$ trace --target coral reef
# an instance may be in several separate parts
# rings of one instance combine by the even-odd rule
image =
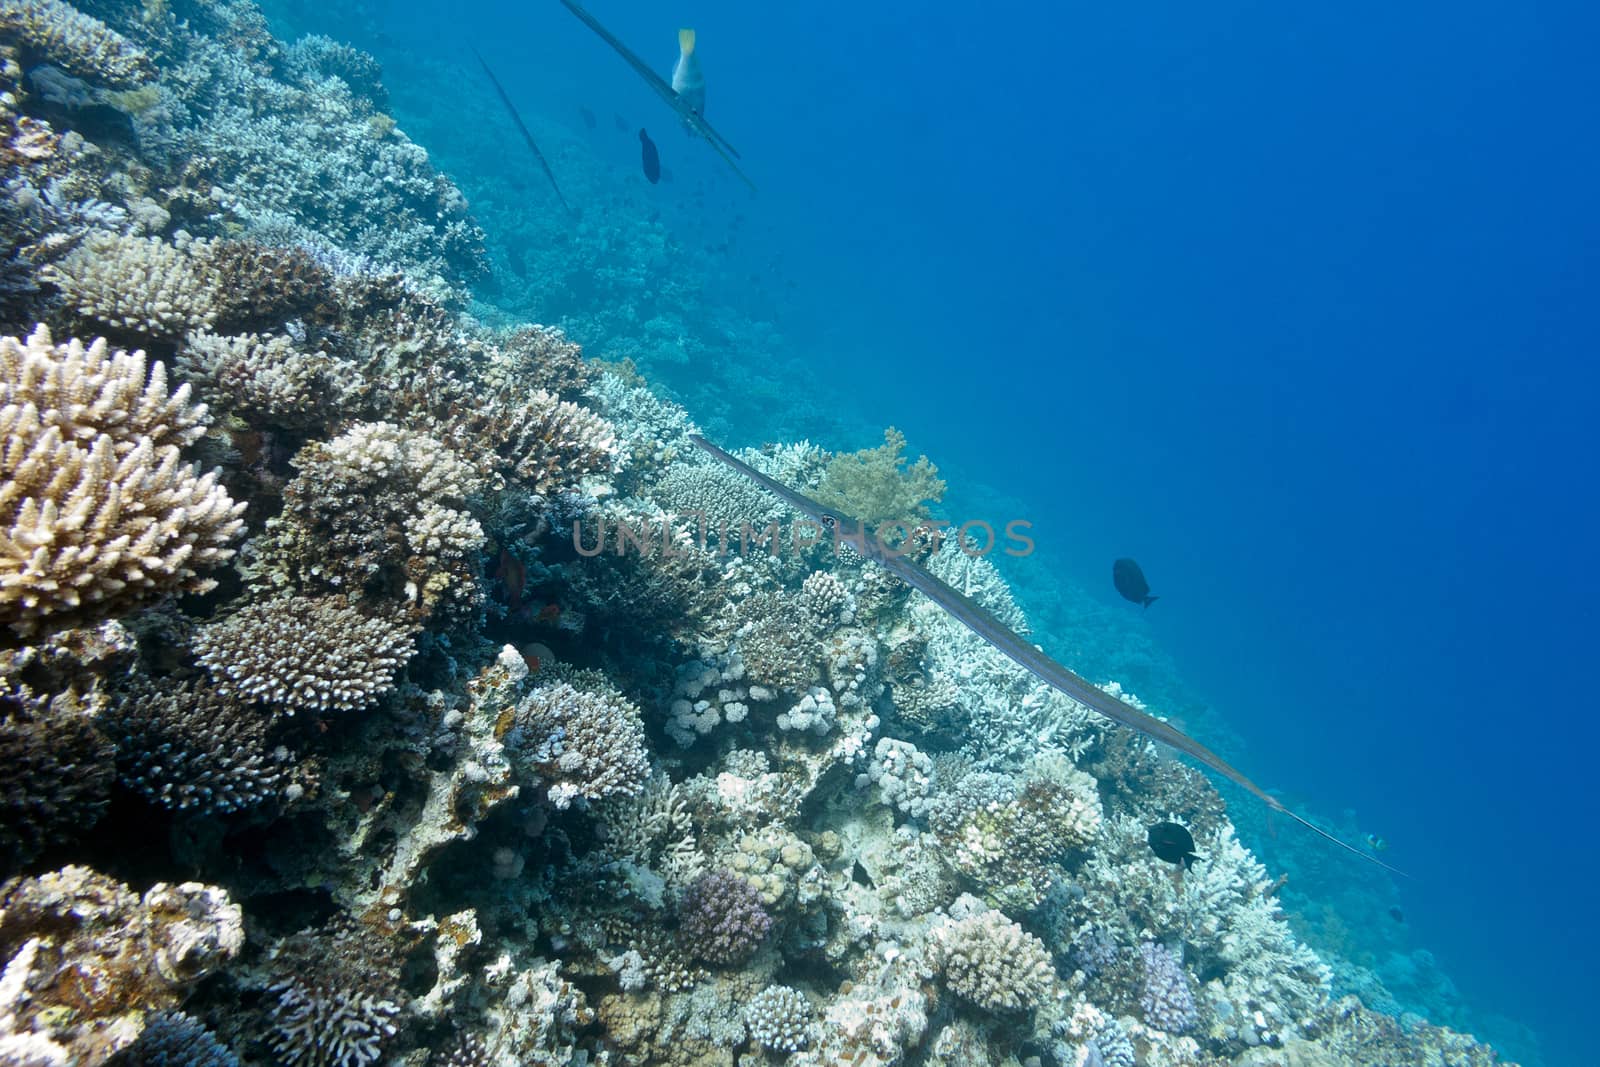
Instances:
[[[104,729],[115,740],[119,778],[126,786],[173,810],[225,814],[267,803],[293,789],[288,750],[268,742],[268,716],[231,698],[190,684],[178,684],[160,688],[148,687],[124,697],[104,718]]]
[[[317,32],[283,44],[252,0],[19,1],[0,12],[0,327],[0,426],[8,470],[0,503],[0,910],[0,1061],[41,1065],[619,1067],[1176,1064],[1494,1063],[1493,1051],[1451,1030],[1375,1014],[1438,976],[1422,953],[1387,987],[1357,962],[1319,958],[1283,918],[1279,878],[1241,844],[1228,808],[1203,776],[1053,692],[859,553],[796,541],[788,507],[696,450],[683,398],[721,436],[738,405],[759,408],[775,437],[805,418],[840,439],[860,429],[813,409],[760,366],[778,331],[712,304],[705,257],[631,202],[557,218],[455,163],[475,202],[385,110],[393,97],[449,110],[431,135],[493,145],[505,124],[448,57],[418,58],[424,77],[386,75],[374,58]],[[891,428],[880,447],[835,455],[803,440],[739,452],[752,466],[872,523],[933,521],[946,484]],[[906,549],[1020,633],[1030,622],[996,566],[925,530]],[[1201,860],[1177,873],[1149,853],[1145,827],[1165,819],[1191,826]],[[586,147],[532,114],[566,181],[604,183]],[[1123,655],[1145,692],[1144,648]],[[317,18],[362,18],[350,4]]]
[[[372,930],[342,920],[326,931],[303,931],[288,938],[274,949],[271,964],[273,979],[266,991],[275,998],[268,1014],[273,1031],[270,1042],[283,1063],[296,1067],[365,1067],[379,1059],[384,1042],[396,1032],[395,1018],[401,1010],[403,997],[398,984],[398,961],[393,958],[392,943]]]
[[[66,840],[94,824],[107,806],[113,775],[112,748],[86,715],[35,698],[25,690],[0,690],[0,766],[6,767],[0,801],[0,875],[36,857],[46,846]]]
[[[238,1058],[200,1022],[181,1012],[162,1012],[151,1017],[135,1042],[120,1052],[109,1062],[115,1067],[238,1067]]]
[[[8,1034],[0,1035],[0,1051],[10,1042],[42,1062],[96,1063],[133,1042],[143,1027],[145,1013],[174,1008],[193,984],[236,957],[243,943],[242,913],[222,890],[198,883],[156,884],[140,897],[126,886],[86,868],[74,866],[33,878],[15,879],[0,886],[0,957],[7,961],[0,983],[0,1017],[9,1020]]]
[[[60,0],[9,0],[0,9],[0,31],[25,45],[27,66],[42,62],[56,64],[71,74],[108,85],[132,85],[148,79],[152,72],[148,56],[128,39],[97,19]]]

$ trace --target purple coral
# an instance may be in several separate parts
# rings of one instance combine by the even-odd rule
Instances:
[[[1140,948],[1145,967],[1143,992],[1139,1001],[1146,1023],[1170,1033],[1182,1033],[1194,1025],[1197,1020],[1195,1004],[1188,980],[1179,958],[1162,943],[1145,941]]]
[[[685,892],[678,909],[679,931],[685,947],[694,956],[707,962],[725,965],[739,964],[750,958],[771,928],[772,920],[763,908],[758,891],[746,881],[726,870],[719,869],[701,875]]]

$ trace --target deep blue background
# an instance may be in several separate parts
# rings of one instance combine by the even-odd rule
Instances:
[[[1538,1027],[1548,1063],[1585,1063],[1600,950],[1595,918],[1596,607],[1596,300],[1600,18],[1574,4],[1349,4],[1311,13],[1275,3],[1020,4],[600,3],[590,9],[668,73],[678,24],[698,27],[711,119],[740,149],[763,194],[749,200],[625,67],[553,0],[478,5],[442,26],[436,4],[378,7],[392,36],[361,43],[379,53],[479,43],[525,108],[578,129],[578,104],[652,127],[666,164],[687,180],[651,193],[669,201],[701,177],[723,191],[686,225],[717,228],[733,210],[753,216],[769,256],[796,282],[787,307],[793,378],[811,397],[857,414],[863,447],[892,422],[942,465],[963,504],[979,482],[1038,524],[1041,552],[1012,572],[1025,591],[1074,585],[1133,615],[1108,588],[1111,558],[1137,555],[1163,599],[1141,621],[1198,695],[1247,743],[1251,776],[1388,837],[1414,942],[1432,949],[1473,1006]],[[619,181],[637,182],[636,144],[625,137],[609,152]],[[480,92],[464,79],[429,91]],[[762,439],[755,420],[735,445]]]

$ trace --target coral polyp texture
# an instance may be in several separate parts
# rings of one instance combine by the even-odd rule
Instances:
[[[266,705],[285,713],[359,710],[371,706],[395,685],[395,674],[414,652],[412,630],[403,624],[367,616],[335,600],[292,596],[251,605],[220,621],[197,630],[194,641],[198,661],[210,672],[218,692]]]
[[[762,905],[759,893],[749,882],[730,872],[719,869],[705,873],[687,889],[678,907],[679,934],[684,947],[694,956],[709,963],[726,966],[741,963],[753,955],[771,929],[772,921]]]
[[[205,592],[216,583],[200,572],[231,558],[244,506],[233,502],[216,478],[181,460],[180,448],[205,432],[206,407],[190,403],[187,386],[169,392],[164,365],[148,361],[143,353],[112,350],[102,338],[87,346],[75,339],[58,346],[43,326],[26,339],[0,337],[0,440],[8,479],[0,487],[0,621],[21,635],[49,626],[77,625],[122,613],[165,594]]]
[[[103,716],[106,730],[115,740],[119,775],[125,785],[172,810],[225,814],[260,805],[278,797],[291,786],[287,751],[268,742],[268,714],[234,699],[187,683],[147,689],[128,695]]]
[[[878,564],[805,533],[789,505],[693,444],[705,432],[763,474],[871,523],[952,523],[939,470],[900,434],[855,423],[786,370],[790,329],[722,303],[729,260],[680,235],[661,187],[647,201],[532,96],[517,101],[579,212],[570,217],[506,180],[525,148],[478,69],[449,48],[375,58],[327,33],[375,29],[380,5],[232,0],[0,0],[0,880],[0,1063],[22,1067],[775,1067],[1258,1067],[1505,1062],[1459,1030],[1474,1019],[1410,929],[1385,916],[1393,887],[1335,882],[1319,842],[1278,843],[1268,864],[1208,778],[1044,685]],[[904,551],[1021,635],[1030,622],[1003,568],[923,529]],[[1143,642],[1085,597],[1057,612],[1045,648]],[[1200,860],[1178,871],[1150,851],[1147,827],[1170,820],[1190,828]],[[1141,693],[1180,692],[1142,653],[1126,657]],[[435,165],[436,142],[464,187]]]

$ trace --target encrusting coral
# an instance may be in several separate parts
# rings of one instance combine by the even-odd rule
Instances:
[[[42,325],[24,343],[13,337],[0,338],[0,440],[8,477],[0,488],[0,621],[21,635],[37,632],[43,625],[77,625],[120,614],[164,594],[204,592],[216,583],[198,572],[229,559],[245,506],[233,502],[215,477],[181,461],[179,448],[196,440],[206,429],[206,407],[190,404],[187,386],[168,393],[165,366],[149,362],[142,352],[110,350],[103,338],[86,347],[76,339],[57,346]]]

